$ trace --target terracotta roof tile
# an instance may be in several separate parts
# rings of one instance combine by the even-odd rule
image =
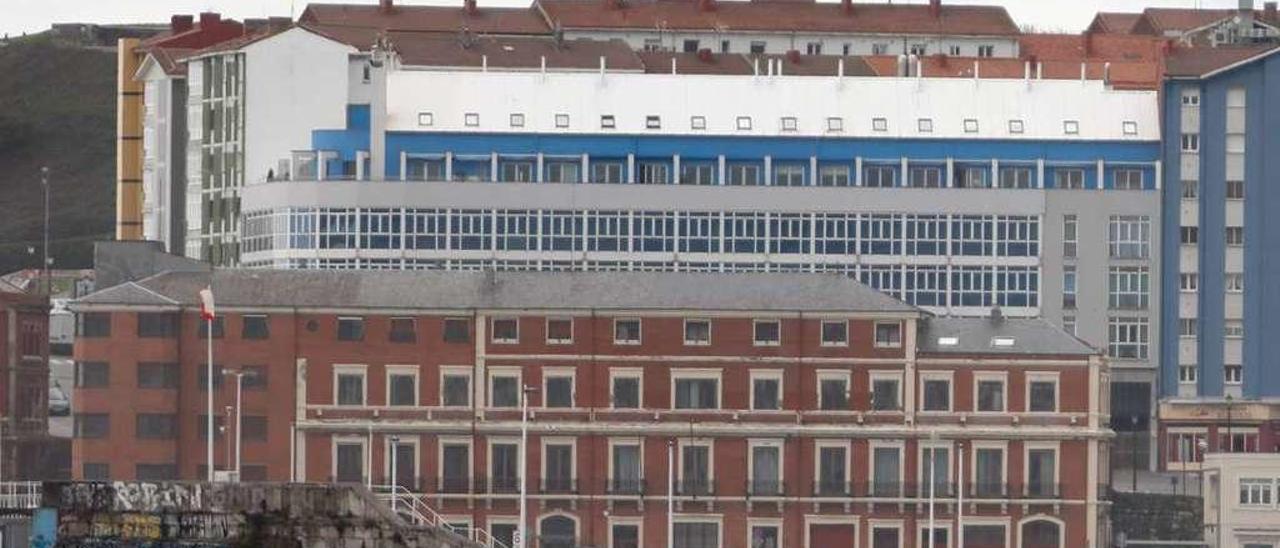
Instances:
[[[1107,34],[1130,34],[1135,24],[1142,15],[1138,13],[1098,12],[1093,21],[1088,28],[1088,31]]]
[[[1132,33],[1139,34],[1162,35],[1167,31],[1185,31],[1206,26],[1234,15],[1237,10],[1227,9],[1158,8],[1147,8],[1133,25]]]
[[[1142,35],[1125,35],[1094,33],[1084,34],[1025,34],[1019,38],[1021,57],[1042,60],[1070,61],[1101,60],[1134,62],[1141,61],[1154,61],[1162,58],[1165,39],[1158,37]]]
[[[1262,46],[1220,47],[1210,48],[1204,47],[1175,49],[1169,57],[1167,63],[1167,75],[1171,77],[1197,77],[1265,53],[1280,50],[1280,46],[1270,45]]]
[[[453,34],[392,32],[388,36],[392,46],[401,56],[402,62],[407,65],[442,67],[480,67],[487,64],[490,68],[539,70],[545,57],[548,69],[597,70],[603,56],[609,71],[642,71],[644,66],[639,57],[626,43],[620,40],[605,41],[584,39],[557,41],[550,37],[476,36],[465,48],[462,40]]]
[[[712,10],[701,10],[699,3],[686,0],[632,0],[618,10],[599,0],[538,0],[537,4],[550,20],[567,29],[619,29],[636,28],[653,29],[662,26],[675,30],[749,30],[801,30],[818,32],[927,34],[1010,36],[1019,34],[1019,29],[1003,7],[942,4],[940,17],[933,17],[929,5],[854,3],[852,13],[846,13],[840,3],[782,1],[716,2]]]
[[[551,30],[539,12],[532,8],[504,8],[482,7],[470,12],[462,7],[434,6],[395,6],[389,14],[375,5],[311,4],[299,18],[299,22],[331,26],[341,26],[387,30],[441,32],[455,33],[464,27],[477,34],[500,34],[523,35],[550,34]]]

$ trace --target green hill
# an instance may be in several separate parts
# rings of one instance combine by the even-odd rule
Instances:
[[[47,165],[51,171],[51,253],[56,268],[83,268],[92,266],[92,242],[113,237],[114,226],[115,128],[115,55],[111,48],[85,47],[62,41],[47,33],[15,40],[0,47],[0,131],[0,273],[39,265],[43,211],[40,168]],[[28,254],[28,248],[35,248],[35,255]]]

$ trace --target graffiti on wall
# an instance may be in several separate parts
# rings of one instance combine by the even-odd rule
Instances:
[[[208,486],[196,483],[162,482],[78,482],[57,484],[56,501],[50,501],[61,507],[84,511],[113,512],[163,512],[172,511],[195,512],[223,512],[227,493],[221,486]]]

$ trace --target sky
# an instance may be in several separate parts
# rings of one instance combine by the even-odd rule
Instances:
[[[0,35],[44,31],[54,22],[132,23],[145,22],[167,22],[171,14],[215,11],[236,19],[274,15],[299,14],[309,0],[0,0]],[[1220,8],[1238,6],[1238,0],[942,0],[949,3],[1004,5],[1019,25],[1031,25],[1038,31],[1078,32],[1084,29],[1097,11],[1139,11],[1145,7],[1191,7]],[[529,6],[530,0],[477,0],[481,6]],[[436,0],[396,0],[402,4],[462,5],[462,0],[451,2]],[[330,3],[376,3],[376,0],[319,0]],[[908,3],[922,3],[927,0],[897,0]],[[1261,9],[1262,0],[1255,0],[1257,7]]]

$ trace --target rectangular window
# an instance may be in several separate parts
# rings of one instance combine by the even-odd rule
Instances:
[[[872,447],[872,484],[871,495],[878,497],[892,497],[899,496],[901,492],[902,468],[901,447]]]
[[[76,371],[75,388],[106,388],[109,384],[109,365],[107,362],[95,361],[82,361],[76,363]]]
[[[805,175],[805,166],[797,164],[775,164],[773,170],[774,179],[773,186],[790,186],[794,187],[801,186],[805,186],[806,182]]]
[[[572,408],[574,404],[574,375],[570,372],[548,372],[544,377],[544,406],[548,408]]]
[[[668,184],[670,181],[670,167],[667,163],[659,162],[637,162],[636,184]]]
[[[137,366],[137,387],[141,389],[173,389],[178,388],[179,378],[179,368],[177,363],[163,362],[140,362]]]
[[[676,378],[674,382],[675,398],[673,409],[717,409],[719,405],[719,378]]]
[[[756,346],[776,346],[780,344],[780,320],[755,320],[753,323],[753,344]]]
[[[1057,450],[1049,448],[1035,448],[1027,450],[1027,482],[1026,486],[1027,494],[1032,497],[1044,498],[1055,497],[1059,494],[1056,482],[1057,474]]]
[[[978,57],[994,57],[995,47],[994,45],[978,45]]]
[[[1115,190],[1143,190],[1143,171],[1136,169],[1119,169],[1114,172],[1114,178],[1113,185]]]
[[[556,493],[572,493],[575,488],[575,475],[573,470],[574,462],[574,445],[570,443],[560,443],[544,442],[543,467],[543,486],[545,492]]]
[[[1226,245],[1231,246],[1244,246],[1244,228],[1239,226],[1227,226],[1225,229],[1225,237]]]
[[[178,315],[170,313],[137,313],[137,336],[141,338],[171,338],[177,336],[177,325]]]
[[[109,463],[104,463],[84,462],[82,469],[82,479],[85,481],[110,481],[110,468]]]
[[[979,412],[1005,412],[1005,382],[1003,378],[979,378],[976,383],[977,385],[977,395],[976,410]]]
[[[771,441],[750,441],[749,470],[749,494],[756,496],[776,496],[781,494],[781,444]]]
[[[365,406],[365,372],[363,368],[335,368],[335,404],[340,405]]]
[[[928,118],[918,118],[918,131],[922,133],[931,133],[933,130],[933,123],[932,119]]]
[[[509,373],[492,372],[490,379],[490,406],[510,408],[519,407],[521,394],[520,379],[518,375]]]
[[[872,374],[871,383],[871,407],[873,411],[898,411],[902,410],[901,387],[901,378],[897,373],[891,374]]]
[[[1199,182],[1195,180],[1183,180],[1181,183],[1181,197],[1184,199],[1196,199],[1198,195]]]
[[[740,116],[736,118],[736,128],[739,130],[750,130],[752,127],[752,121],[751,117],[745,116]]]
[[[816,494],[820,496],[842,496],[848,494],[848,447],[843,445],[827,445],[818,447],[818,468],[817,472],[818,482]]]
[[[135,466],[135,479],[141,481],[171,481],[177,479],[177,466],[173,464],[137,463]]]
[[[1003,496],[1005,492],[1004,485],[1004,450],[1000,448],[991,448],[975,447],[973,469],[974,473],[973,486],[974,495],[980,497],[996,497]]]
[[[1001,167],[999,171],[999,188],[1010,189],[1028,189],[1033,187],[1032,173],[1032,169],[1029,167],[1016,166],[1018,167]]]
[[[1069,135],[1079,135],[1079,122],[1075,120],[1066,120],[1063,125],[1064,129],[1064,134]]]
[[[714,522],[680,521],[673,524],[673,532],[674,540],[672,548],[717,548],[721,547],[719,524]],[[754,49],[757,42],[753,42],[752,48]],[[764,53],[762,45],[760,53]]]
[[[138,439],[172,439],[176,437],[176,415],[172,414],[156,414],[140,413],[136,415],[135,434]]]
[[[490,492],[499,493],[518,493],[520,487],[519,454],[519,444],[495,441],[490,446],[489,468],[490,472]]]
[[[1057,405],[1058,381],[1056,377],[1044,376],[1029,376],[1027,393],[1028,397],[1028,412],[1057,412]]]
[[[1184,337],[1195,337],[1198,333],[1198,318],[1180,318],[1179,323],[1179,336]]]
[[[850,168],[846,165],[825,165],[819,167],[819,185],[826,187],[845,187],[850,186]]]
[[[86,312],[78,314],[79,326],[79,336],[87,338],[99,338],[110,337],[111,333],[111,317],[110,313],[100,312]]]
[[[706,120],[705,116],[691,116],[690,126],[692,130],[706,130]]]
[[[873,166],[865,166],[863,170],[863,186],[877,188],[887,188],[896,186],[896,174],[897,170],[891,166]]]
[[[1194,133],[1185,133],[1181,135],[1181,150],[1185,153],[1195,153],[1199,151],[1199,135]]]
[[[1182,226],[1180,229],[1180,240],[1183,245],[1193,245],[1198,243],[1198,227],[1194,226]]]
[[[81,439],[97,439],[108,438],[110,431],[110,426],[109,415],[104,413],[79,413],[74,416],[73,432],[74,430],[74,437]]]
[[[364,322],[363,318],[357,317],[339,317],[337,321],[337,339],[341,341],[362,341],[364,338]]]
[[[1270,507],[1275,499],[1273,495],[1275,480],[1268,478],[1245,478],[1243,477],[1239,479],[1239,504],[1246,506],[1266,506]],[[1260,544],[1256,546],[1264,546]]]
[[[247,340],[264,340],[269,338],[269,326],[266,315],[244,315],[242,318],[242,327],[241,338]]]
[[[622,441],[611,444],[611,456],[612,472],[610,478],[610,493],[629,494],[640,494],[643,490],[643,473],[641,459],[641,447],[638,441]]]
[[[1109,271],[1109,305],[1112,309],[1135,310],[1147,310],[1149,299],[1149,273],[1147,267],[1111,267]]]
[[[727,165],[727,184],[731,186],[756,186],[761,184],[761,166],[757,164],[736,162]]]
[[[939,412],[951,410],[951,386],[950,379],[941,377],[929,378],[925,377],[921,382],[921,387],[923,396],[921,402],[921,411],[935,411]]]
[[[821,322],[821,346],[848,346],[848,322],[840,320],[825,320]]]
[[[1150,225],[1150,218],[1146,216],[1110,216],[1108,234],[1110,257],[1122,259],[1145,259],[1149,257]]]
[[[1224,336],[1228,338],[1242,338],[1244,335],[1244,325],[1242,320],[1226,319],[1228,320],[1224,320]]]
[[[1187,292],[1195,292],[1198,288],[1198,273],[1184,273],[1180,275],[1180,291]]]
[[[441,491],[447,493],[457,493],[469,491],[471,476],[471,463],[470,446],[465,443],[450,441],[441,441],[441,462],[440,471]]]
[[[223,339],[225,332],[224,323],[225,325],[224,317],[220,316],[215,318],[212,322],[207,321],[199,321],[198,338],[202,340],[207,339],[209,335],[210,324],[212,324],[213,338],[218,339]]]
[[[573,340],[573,322],[571,318],[550,318],[546,320],[546,336],[547,344],[571,344]]]
[[[602,161],[592,161],[590,165],[591,173],[591,177],[590,182],[594,183],[615,184],[619,184],[623,182],[624,165],[620,162]]]
[[[616,373],[612,379],[612,388],[611,393],[613,408],[620,409],[637,409],[641,407],[641,378],[639,372],[631,373]]]
[[[713,491],[712,478],[712,471],[711,446],[699,444],[682,444],[680,451],[680,478],[679,493],[687,495],[709,494]]]
[[[717,166],[710,162],[682,161],[680,167],[680,185],[687,185],[708,186],[717,184]]]
[[[964,133],[977,133],[979,130],[979,124],[977,119],[965,119],[963,123]]]
[[[705,346],[710,344],[711,336],[711,321],[706,319],[686,319],[684,322],[684,344],[690,346]]]
[[[1077,215],[1072,214],[1063,216],[1063,254],[1064,258],[1073,258],[1077,256],[1078,242],[1078,219]]]
[[[819,408],[825,411],[846,411],[850,409],[849,402],[849,379],[847,374],[842,372],[830,372],[824,373],[820,372],[818,376]]]
[[[878,132],[884,132],[888,131],[888,123],[886,118],[878,117],[872,118],[872,125],[873,131]]]
[[[781,390],[782,376],[780,372],[752,371],[751,376],[751,394],[753,410],[780,410],[782,394]]]
[[[637,319],[616,319],[614,322],[614,345],[638,345],[641,341],[641,320]]]
[[[464,125],[468,127],[475,127],[479,125],[479,117],[478,113],[464,113]]]
[[[843,118],[837,117],[828,117],[827,120],[827,131],[832,132],[843,132]]]
[[[902,343],[901,336],[901,324],[898,322],[876,322],[875,327],[875,347],[890,347],[895,348],[900,347]]]
[[[447,407],[466,407],[470,405],[471,385],[471,373],[464,367],[446,370],[441,375],[441,405]]]
[[[494,318],[492,321],[492,342],[502,344],[513,344],[518,343],[519,339],[518,330],[518,320],[515,318]]]
[[[1228,272],[1224,274],[1224,287],[1226,292],[1231,293],[1239,293],[1244,291],[1244,273],[1239,273]]]
[[[405,317],[394,317],[390,319],[390,327],[388,337],[389,341],[395,343],[412,343],[416,341],[416,333],[415,322],[413,318]]]
[[[443,341],[446,343],[466,343],[470,342],[470,331],[469,320],[462,318],[448,318],[443,321]]]
[[[1197,382],[1198,371],[1196,365],[1181,365],[1179,368],[1179,382],[1185,384],[1193,384]]]
[[[909,171],[909,186],[913,188],[939,188],[942,186],[941,181],[942,173],[940,168],[936,167],[927,166],[925,167],[911,167]]]
[[[616,126],[616,121],[614,115],[602,115],[600,118],[600,125],[601,129],[614,129]]]
[[[1147,359],[1148,353],[1148,318],[1112,317],[1109,320],[1108,331],[1109,335],[1108,354],[1111,358],[1126,359]]]
[[[387,379],[388,387],[388,399],[387,404],[391,406],[417,406],[417,376],[416,372],[411,372],[401,371],[388,373]]]
[[[1080,190],[1084,188],[1085,172],[1083,169],[1074,168],[1072,169],[1057,169],[1054,173],[1054,184],[1055,188],[1059,189]]]
[[[1244,199],[1245,187],[1244,181],[1236,180],[1226,181],[1226,198],[1237,200]]]
[[[1065,265],[1063,268],[1063,282],[1062,305],[1064,309],[1072,310],[1076,308],[1077,296],[1077,275],[1076,266],[1072,265]]]

